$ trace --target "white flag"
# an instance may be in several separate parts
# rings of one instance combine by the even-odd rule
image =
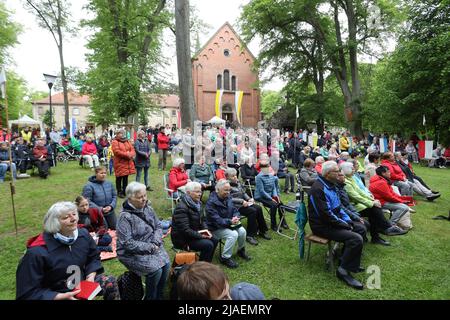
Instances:
[[[6,75],[4,67],[1,67],[0,72],[0,90],[1,96],[4,100],[6,96]]]
[[[296,110],[296,118],[299,118],[299,110],[297,105]]]
[[[423,116],[423,125],[424,127],[426,123],[426,119],[424,114]]]

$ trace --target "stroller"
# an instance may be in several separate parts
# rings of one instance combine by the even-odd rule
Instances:
[[[70,160],[75,160],[79,161],[81,158],[81,147],[78,141],[73,137],[71,137],[69,145],[63,146],[59,141],[56,145],[57,155],[56,159],[60,162],[66,162]]]

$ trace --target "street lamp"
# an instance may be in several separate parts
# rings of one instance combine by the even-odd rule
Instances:
[[[49,93],[50,115],[50,131],[54,131],[52,130],[53,125],[52,108],[52,96],[51,91],[57,77],[57,76],[47,74],[43,74],[48,85],[49,89]]]

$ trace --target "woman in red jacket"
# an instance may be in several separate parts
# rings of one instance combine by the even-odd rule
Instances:
[[[406,176],[403,172],[401,168],[395,160],[394,154],[391,152],[384,152],[381,158],[382,159],[381,164],[389,169],[391,175],[390,180],[392,181],[393,185],[398,187],[401,195],[412,196],[413,194],[413,188],[412,184],[408,182],[408,180]]]
[[[160,131],[157,136],[158,150],[159,157],[158,162],[158,169],[161,170],[166,170],[166,166],[167,152],[169,148],[169,143],[170,139],[168,135],[165,134],[165,127],[160,127]]]
[[[173,166],[169,173],[169,189],[173,190],[172,197],[177,199],[180,191],[184,193],[184,187],[187,183],[191,181],[188,176],[185,170],[185,162],[183,158],[178,158],[173,161]]]
[[[409,229],[413,226],[410,221],[410,211],[412,211],[407,204],[412,202],[412,197],[408,196],[400,196],[393,191],[391,184],[391,171],[385,166],[381,165],[376,170],[376,174],[370,180],[370,185],[369,189],[375,198],[380,201],[382,208],[392,211],[391,223],[397,225],[403,229]]]
[[[128,176],[136,173],[135,166],[133,161],[136,155],[134,147],[126,137],[125,130],[121,129],[117,131],[115,139],[112,142],[112,151],[114,155],[114,171],[116,178],[116,186],[117,192],[119,197],[125,198],[125,190],[128,184]]]
[[[91,170],[94,170],[94,167],[98,167],[99,165],[99,159],[97,153],[97,148],[91,136],[87,136],[86,138],[86,142],[83,144],[82,149],[82,155],[83,159],[87,161]]]

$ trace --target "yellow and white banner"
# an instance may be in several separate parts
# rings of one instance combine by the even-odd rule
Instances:
[[[217,117],[221,118],[221,102],[224,90],[217,90],[216,94],[215,105],[215,112]]]
[[[244,92],[242,91],[236,91],[235,94],[235,103],[236,115],[239,123],[241,123],[241,113],[243,97]]]

